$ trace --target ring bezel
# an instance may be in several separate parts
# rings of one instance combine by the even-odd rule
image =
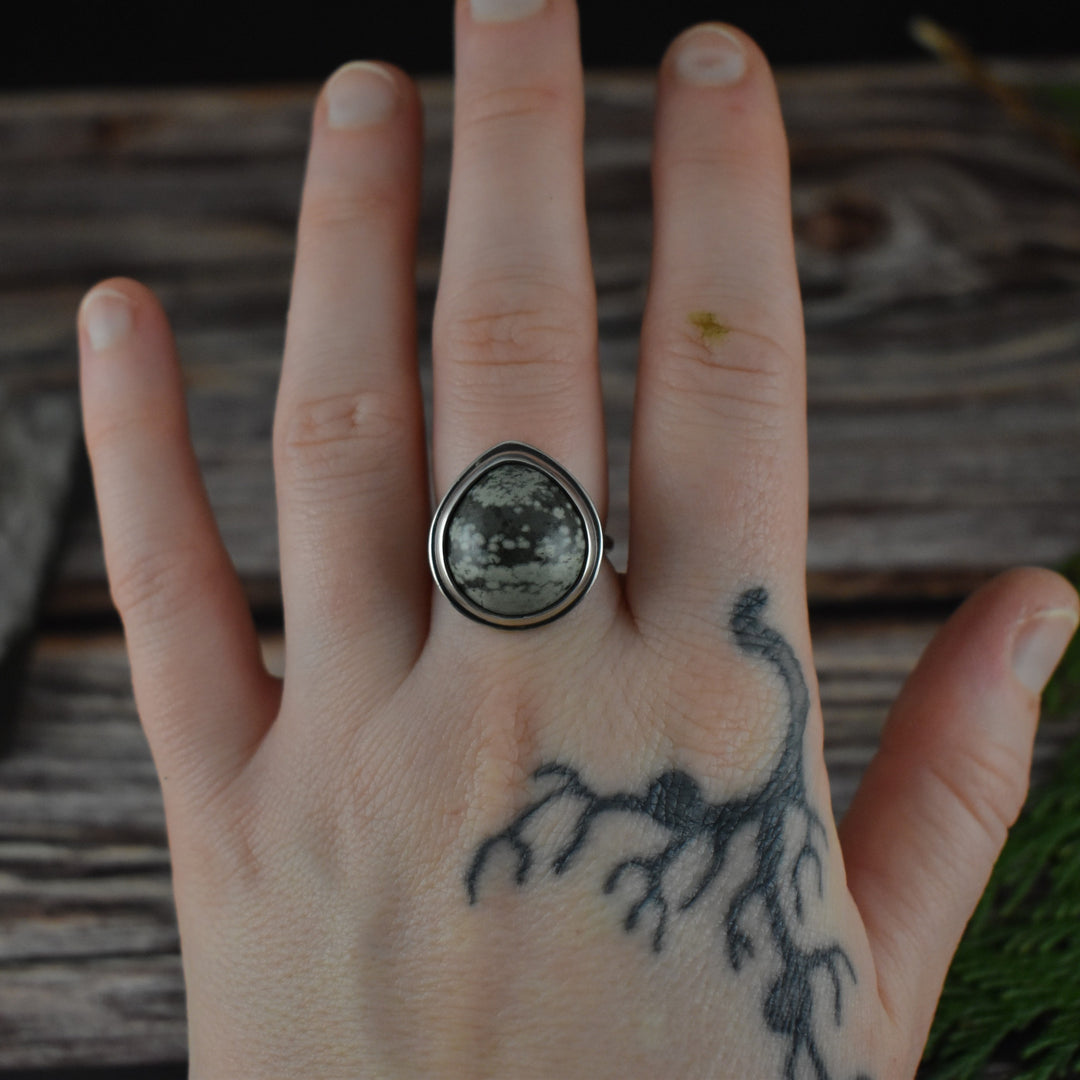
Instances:
[[[440,591],[463,614],[476,621],[503,629],[524,629],[547,624],[567,613],[584,597],[596,580],[604,551],[603,529],[597,510],[584,488],[555,460],[534,446],[510,440],[496,445],[477,458],[458,478],[440,502],[433,518],[429,533],[428,553],[431,572]],[[546,474],[567,493],[585,524],[586,555],[581,574],[569,592],[555,604],[534,613],[516,616],[506,616],[489,611],[473,602],[455,583],[446,563],[446,529],[458,502],[478,479],[493,468],[510,462],[530,465]]]

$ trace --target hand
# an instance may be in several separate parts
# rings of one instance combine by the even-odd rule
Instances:
[[[164,791],[187,990],[192,1078],[749,1078],[753,1080],[896,1080],[913,1076],[951,954],[1025,794],[1039,691],[1076,624],[1077,595],[1060,576],[1034,568],[1007,572],[971,597],[933,642],[893,708],[881,748],[838,835],[831,816],[805,596],[807,497],[804,342],[792,238],[785,136],[767,61],[743,34],[714,26],[688,30],[666,55],[660,72],[655,159],[655,243],[635,410],[628,570],[621,576],[605,561],[593,590],[563,619],[514,633],[467,620],[433,589],[425,558],[430,503],[414,326],[413,267],[421,149],[419,97],[405,74],[387,66],[345,66],[316,101],[274,438],[287,655],[283,682],[267,673],[241,586],[216,530],[187,433],[180,373],[164,311],[144,285],[114,278],[90,292],[80,314],[81,389],[112,594],[125,624],[137,703]],[[604,515],[607,496],[595,305],[583,202],[583,101],[576,12],[571,0],[458,2],[455,140],[450,207],[434,330],[434,491],[440,497],[475,456],[505,439],[538,445],[576,475]]]

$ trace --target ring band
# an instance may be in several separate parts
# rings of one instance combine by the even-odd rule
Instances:
[[[606,540],[596,508],[582,486],[556,461],[533,446],[518,442],[503,442],[484,453],[463,472],[438,505],[429,534],[429,560],[433,576],[440,590],[460,612],[475,620],[504,629],[521,629],[546,624],[564,615],[583,598],[597,578]]]

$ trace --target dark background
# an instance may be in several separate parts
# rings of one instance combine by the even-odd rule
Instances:
[[[20,4],[10,3],[0,26],[0,88],[23,89],[69,86],[115,86],[320,80],[344,60],[364,58],[390,60],[414,74],[448,73],[452,65],[452,0],[385,0],[381,2],[256,4],[224,0],[214,4],[148,0],[139,3],[86,0],[81,3]],[[961,36],[980,54],[1019,56],[1075,55],[1080,49],[1080,35],[1073,28],[1077,0],[983,0],[880,0],[827,0],[793,3],[745,0],[580,0],[584,60],[588,67],[654,67],[670,39],[692,22],[720,19],[737,24],[755,36],[776,65],[896,60],[924,56],[907,31],[912,16],[927,15]]]

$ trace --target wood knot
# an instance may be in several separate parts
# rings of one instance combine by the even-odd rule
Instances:
[[[836,195],[811,213],[797,217],[795,221],[795,231],[800,240],[820,250],[838,253],[848,253],[872,247],[887,233],[889,224],[888,214],[880,204],[865,197],[847,193]]]

